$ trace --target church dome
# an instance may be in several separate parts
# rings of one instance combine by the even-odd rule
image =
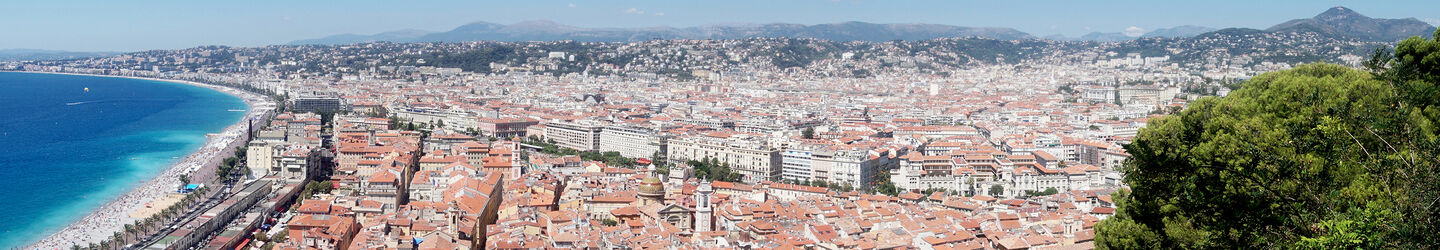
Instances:
[[[638,188],[639,194],[644,195],[665,195],[664,187],[660,179],[653,177],[647,177],[642,180]]]

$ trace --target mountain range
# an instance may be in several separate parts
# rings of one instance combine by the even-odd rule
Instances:
[[[761,37],[813,38],[840,41],[922,40],[947,37],[977,36],[1001,40],[1015,40],[1034,39],[1038,37],[1011,28],[989,27],[968,27],[938,24],[883,24],[855,22],[809,25],[784,23],[713,25],[680,28],[666,27],[632,28],[588,28],[571,26],[543,20],[536,20],[507,25],[487,22],[477,22],[463,25],[448,31],[430,32],[419,30],[406,30],[387,32],[372,35],[346,34],[290,42],[291,45],[317,44],[324,45],[347,44],[378,41],[403,42],[516,41],[546,41],[563,40],[609,42],[624,42],[660,39],[739,39]],[[1344,7],[1333,7],[1312,18],[1290,20],[1262,31],[1267,32],[1315,32],[1323,35],[1367,41],[1380,41],[1391,42],[1414,35],[1430,36],[1435,27],[1414,18],[1394,19],[1371,18]],[[1185,25],[1168,28],[1157,29],[1136,37],[1117,32],[1093,32],[1076,38],[1053,34],[1042,39],[1068,41],[1123,41],[1141,38],[1162,37],[1178,38],[1191,37],[1219,30],[1208,27]]]
[[[1393,19],[1370,18],[1345,7],[1334,7],[1314,17],[1306,19],[1295,19],[1270,27],[1264,31],[1271,32],[1316,32],[1321,34],[1352,38],[1364,41],[1387,42],[1394,42],[1416,35],[1430,37],[1437,28],[1415,18]]]
[[[1193,37],[1205,33],[1214,31],[1218,29],[1208,27],[1187,25],[1157,29],[1143,34],[1139,36],[1131,36],[1127,35],[1122,32],[1094,32],[1088,33],[1079,37],[1069,37],[1059,34],[1043,37],[1047,39],[1061,41],[1091,41],[1106,42],[1131,40],[1141,38],[1159,37],[1170,38],[1180,38]]]
[[[13,61],[36,60],[59,60],[109,56],[121,54],[117,52],[80,52],[49,50],[26,49],[0,49],[0,61]]]
[[[405,42],[451,42],[484,40],[501,41],[541,41],[564,40],[608,42],[639,41],[658,39],[740,39],[758,37],[776,37],[809,38],[843,41],[925,40],[934,38],[975,36],[1006,40],[1034,39],[1032,35],[1010,28],[968,27],[934,24],[881,24],[858,22],[810,25],[780,23],[766,24],[715,25],[680,28],[664,27],[636,28],[584,28],[560,24],[551,21],[537,20],[507,25],[485,22],[477,22],[464,25],[449,31],[428,33],[410,31],[406,32],[389,32],[371,35],[344,34],[320,38],[294,41],[288,44],[345,44],[374,41]]]

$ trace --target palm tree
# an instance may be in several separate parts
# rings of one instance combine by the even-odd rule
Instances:
[[[136,231],[136,227],[135,224],[126,224],[124,227],[124,231],[125,233],[128,237],[133,239]],[[127,244],[129,241],[129,239],[126,239]]]
[[[112,237],[112,241],[114,246],[118,248],[119,246],[123,246],[123,240],[121,232],[115,232]]]

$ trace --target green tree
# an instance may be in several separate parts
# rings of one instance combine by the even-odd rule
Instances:
[[[1059,192],[1057,189],[1053,188],[1046,188],[1048,189],[1038,192],[1030,191],[1026,190],[1026,196],[1045,196],[1057,194]]]
[[[743,175],[732,170],[728,163],[723,163],[716,159],[707,157],[701,160],[690,160],[686,162],[686,165],[694,169],[695,177],[710,180],[733,182],[740,182]]]
[[[815,135],[815,131],[813,127],[809,128],[805,128],[802,132],[802,138],[805,139],[816,139]]]
[[[1127,192],[1122,190],[1111,195],[1118,208],[1116,215],[1103,221],[1095,226],[1095,244],[1097,248],[1120,249],[1161,249],[1161,237],[1147,226],[1138,223],[1124,211],[1129,208]]]
[[[1120,97],[1119,91],[1119,87],[1117,86],[1113,92],[1112,94],[1113,94],[1112,98],[1114,98],[1113,103],[1119,106],[1123,106],[1124,105],[1121,100]]]
[[[1121,167],[1132,193],[1117,196],[1117,215],[1098,224],[1096,242],[1098,248],[1374,248],[1435,249],[1440,236],[1435,229],[1437,190],[1436,153],[1440,151],[1436,125],[1440,120],[1435,87],[1440,41],[1411,38],[1402,42],[1392,59],[1378,70],[1368,73],[1334,65],[1311,64],[1255,77],[1225,98],[1204,97],[1176,115],[1155,119],[1124,148],[1133,156]]]
[[[1003,195],[1004,193],[1004,187],[1000,185],[996,184],[997,185],[992,185],[989,189],[988,194],[992,196],[998,197]]]
[[[125,234],[127,234],[130,239],[134,239],[135,235],[138,231],[137,225],[133,223],[129,224],[124,225],[124,230]]]
[[[877,182],[872,184],[874,193],[884,194],[886,195],[893,196],[898,195],[900,190],[891,182],[889,172],[881,171],[876,178]]]

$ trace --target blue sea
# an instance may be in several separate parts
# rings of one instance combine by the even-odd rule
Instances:
[[[208,133],[217,133],[241,119],[245,113],[229,110],[249,108],[241,99],[205,88],[169,82],[106,77],[0,72],[0,250],[22,246],[55,232],[160,173],[176,161],[201,147]]]

